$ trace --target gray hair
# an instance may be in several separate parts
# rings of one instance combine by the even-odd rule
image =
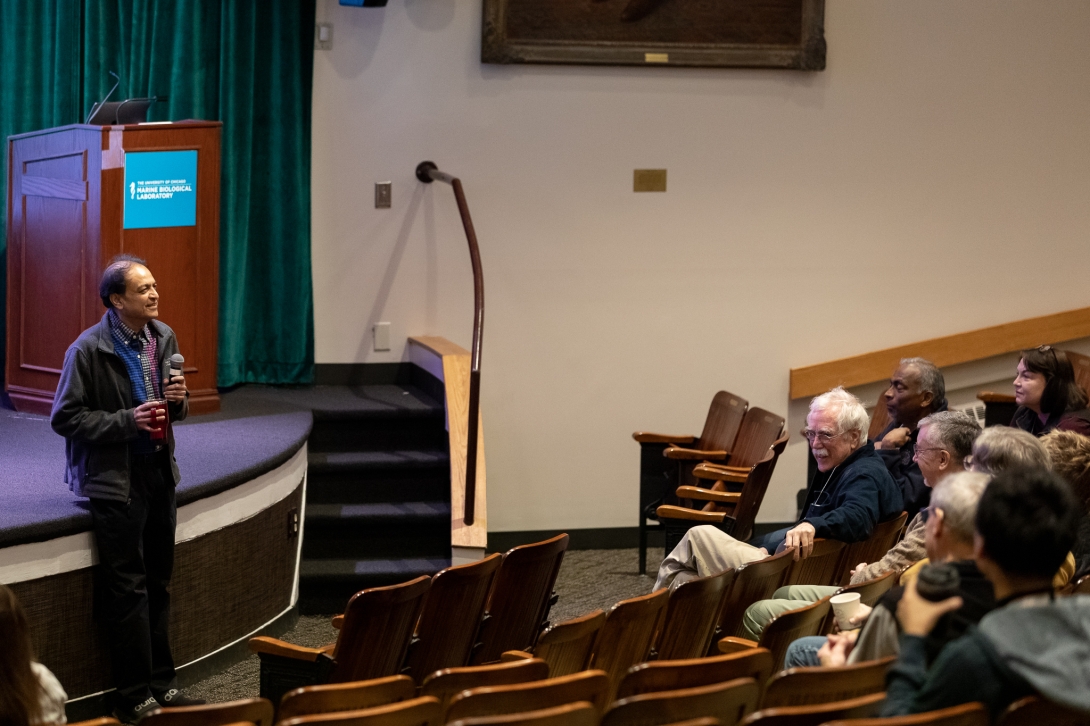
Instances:
[[[981,433],[980,427],[972,417],[963,411],[942,411],[930,415],[920,420],[917,427],[931,426],[931,440],[949,452],[955,461],[962,463],[972,452],[974,442]]]
[[[1051,469],[1050,458],[1046,449],[1036,437],[1023,430],[1005,426],[994,426],[985,429],[975,441],[972,452],[972,471],[992,474],[996,474],[1012,467],[1037,467],[1047,470]]]
[[[822,411],[831,415],[836,419],[840,434],[856,430],[860,435],[857,445],[865,442],[869,421],[865,408],[858,398],[841,387],[837,387],[812,399],[809,409],[811,413]]]
[[[944,524],[958,540],[970,544],[973,540],[977,506],[984,491],[992,477],[988,474],[973,472],[958,472],[945,478],[933,488],[930,501],[931,507],[942,510]]]
[[[930,361],[920,357],[913,357],[900,360],[900,366],[915,366],[919,372],[921,390],[932,393],[933,399],[931,405],[931,410],[938,410],[944,408],[947,403],[946,399],[944,378],[938,367]]]

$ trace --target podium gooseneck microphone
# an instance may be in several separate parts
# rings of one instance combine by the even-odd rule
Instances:
[[[120,79],[119,75],[112,71],[108,71],[109,75],[114,77],[116,80],[115,84],[101,101],[93,105],[91,110],[85,119],[84,124],[88,124],[93,117],[96,111],[107,102],[109,98],[117,88],[120,83]]]
[[[429,183],[440,181],[452,186],[468,242],[474,281],[474,320],[471,359],[467,453],[463,523],[468,526],[474,523],[478,435],[481,344],[484,312],[484,296],[483,277],[477,240],[460,179],[439,170],[436,164],[430,161],[423,161],[416,167],[415,176],[422,182]]]

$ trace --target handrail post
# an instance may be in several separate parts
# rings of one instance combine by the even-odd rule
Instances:
[[[483,277],[478,244],[461,181],[457,177],[441,172],[433,162],[423,161],[416,168],[416,177],[426,184],[437,180],[452,185],[468,242],[474,281],[474,315],[470,378],[467,453],[463,521],[466,526],[473,524],[475,515],[475,501],[477,456],[479,428],[480,367],[484,311],[484,294]]]

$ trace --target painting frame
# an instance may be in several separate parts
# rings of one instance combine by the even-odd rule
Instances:
[[[802,21],[801,42],[797,45],[769,45],[738,43],[648,43],[638,44],[600,40],[576,42],[562,39],[526,41],[509,38],[506,32],[510,0],[483,0],[481,62],[488,64],[551,64],[769,68],[817,71],[825,69],[826,45],[824,37],[824,0],[794,0],[800,4]]]

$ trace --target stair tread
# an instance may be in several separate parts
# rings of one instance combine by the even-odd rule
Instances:
[[[411,385],[380,384],[376,385],[346,386],[322,385],[281,390],[278,394],[280,399],[311,410],[316,419],[373,418],[382,418],[394,416],[426,417],[443,415],[443,403],[434,399],[421,389]]]
[[[412,501],[408,502],[390,502],[351,504],[306,504],[306,521],[326,519],[350,520],[361,519],[372,519],[429,518],[444,519],[449,518],[451,510],[450,503],[442,501]]]
[[[305,559],[300,563],[300,577],[330,577],[373,576],[382,575],[409,575],[432,574],[451,565],[451,559],[416,558],[384,559]]]
[[[437,466],[449,464],[449,453],[444,450],[410,450],[351,451],[339,452],[309,452],[308,457],[308,467],[318,470],[329,470],[371,468]]]

